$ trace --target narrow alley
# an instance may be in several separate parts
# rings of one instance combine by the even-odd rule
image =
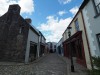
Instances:
[[[61,58],[62,57],[58,55],[53,53],[54,54],[49,54],[44,56],[39,59],[38,59],[35,61],[31,63],[26,65],[22,63],[18,64],[19,63],[10,63],[12,62],[8,63],[7,61],[7,64],[3,62],[1,63],[0,61],[0,75],[67,75],[67,66],[66,62],[63,62],[65,61]]]

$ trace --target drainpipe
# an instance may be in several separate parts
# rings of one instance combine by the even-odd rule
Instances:
[[[82,11],[81,9],[80,13],[81,12],[83,23],[84,28],[86,37],[87,45],[88,45],[88,49],[90,57],[91,65],[91,66],[93,70],[93,65],[92,58],[90,50],[89,41],[88,40],[86,28],[83,16]]]

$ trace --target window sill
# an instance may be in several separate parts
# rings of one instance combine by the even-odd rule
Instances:
[[[96,18],[99,16],[100,16],[100,12],[99,14],[97,14],[93,17]]]

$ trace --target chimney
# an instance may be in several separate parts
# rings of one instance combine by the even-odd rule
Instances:
[[[14,5],[9,5],[8,13],[9,11],[9,13],[20,14],[20,11],[21,7],[17,4],[12,4]]]
[[[31,24],[32,20],[30,18],[26,18],[25,21],[30,24]]]

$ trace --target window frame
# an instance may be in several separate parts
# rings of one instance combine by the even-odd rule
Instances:
[[[95,10],[95,14],[97,14],[93,17],[95,18],[99,16],[100,14],[100,7],[99,6],[100,4],[99,2],[96,6],[96,4],[94,0],[92,0],[93,5]],[[97,8],[98,7],[99,7],[99,11],[99,13]]]
[[[99,37],[100,39],[100,33],[98,34],[96,34],[98,44],[99,48],[100,51],[100,42]]]
[[[80,31],[79,23],[78,18],[74,21],[76,31]],[[78,24],[79,25],[76,25],[76,21]]]

